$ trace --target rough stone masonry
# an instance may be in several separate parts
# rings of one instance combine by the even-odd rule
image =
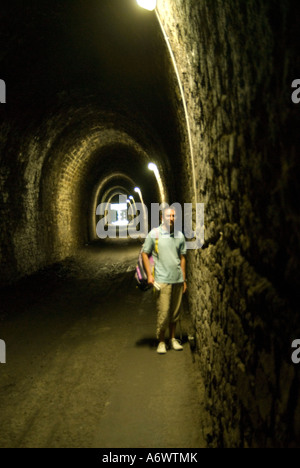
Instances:
[[[212,446],[238,447],[273,446],[278,447],[299,444],[300,428],[299,368],[291,363],[291,342],[299,336],[299,306],[297,298],[299,287],[299,205],[296,200],[299,195],[299,167],[296,142],[299,125],[299,113],[291,101],[291,83],[299,71],[299,15],[295,16],[295,3],[291,1],[226,1],[168,0],[157,3],[178,62],[188,107],[196,163],[198,202],[205,203],[206,244],[201,251],[190,252],[188,257],[189,303],[196,330],[200,372],[205,377],[207,405],[212,415],[211,425],[207,426],[207,438]]]

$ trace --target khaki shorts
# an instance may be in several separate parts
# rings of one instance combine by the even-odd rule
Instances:
[[[161,332],[166,330],[167,326],[171,323],[176,323],[179,318],[181,310],[181,306],[183,291],[183,283],[173,284],[169,284],[159,283],[161,289],[158,294],[157,301],[157,328],[156,333],[158,339]]]

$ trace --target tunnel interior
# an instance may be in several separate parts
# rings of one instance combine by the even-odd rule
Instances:
[[[3,297],[7,288],[18,287],[18,283],[81,253],[84,246],[98,243],[96,206],[107,201],[115,203],[120,195],[138,197],[134,187],[141,188],[146,207],[161,202],[161,194],[153,173],[147,168],[150,161],[158,166],[168,203],[203,203],[205,212],[205,242],[201,249],[189,250],[187,254],[188,291],[186,301],[197,351],[197,371],[205,385],[205,405],[211,419],[204,429],[207,445],[211,447],[281,447],[298,446],[300,442],[299,368],[291,363],[291,344],[300,334],[298,302],[299,280],[299,167],[297,155],[299,127],[299,108],[291,101],[291,84],[299,72],[299,9],[292,0],[268,1],[262,0],[211,2],[207,0],[158,0],[155,13],[140,8],[134,0],[44,0],[28,2],[4,0],[1,5],[1,27],[0,78],[6,83],[6,101],[0,104],[0,284]],[[166,36],[178,67],[177,74],[166,40]],[[121,246],[126,257],[127,243]]]
[[[126,183],[127,196],[134,195],[136,185],[142,189],[144,203],[149,206],[152,201],[161,202],[153,174],[147,168],[150,161],[156,163],[165,179],[163,183],[172,200],[181,198],[181,184],[176,182],[176,173],[181,171],[185,143],[176,107],[180,106],[176,81],[164,41],[156,19],[130,1],[94,2],[84,5],[80,2],[44,2],[42,8],[37,4],[26,7],[22,3],[9,5],[2,11],[7,27],[1,34],[7,48],[1,64],[6,71],[5,81],[10,83],[8,102],[3,115],[3,122],[9,126],[5,147],[11,154],[4,164],[22,164],[26,180],[18,180],[13,168],[5,184],[19,188],[5,200],[12,210],[17,207],[21,214],[17,226],[6,223],[7,233],[14,231],[12,246],[6,246],[7,267],[12,266],[11,277],[22,276],[73,254],[77,248],[95,239],[95,207],[102,196],[101,190],[107,190],[124,179],[131,176],[132,184]],[[9,19],[12,15],[15,19],[12,25]],[[31,248],[37,252],[33,257]]]

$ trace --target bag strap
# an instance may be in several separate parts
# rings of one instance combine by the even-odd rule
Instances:
[[[156,228],[155,231],[156,235],[155,244],[155,249],[154,249],[158,257],[159,253],[158,247],[159,235],[159,228]]]

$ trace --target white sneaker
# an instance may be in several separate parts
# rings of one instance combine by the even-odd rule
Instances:
[[[157,353],[162,354],[166,354],[167,351],[166,348],[165,342],[160,342],[157,349]]]
[[[179,351],[183,350],[183,346],[181,346],[181,344],[174,338],[172,339],[171,340],[171,348],[174,350]]]

